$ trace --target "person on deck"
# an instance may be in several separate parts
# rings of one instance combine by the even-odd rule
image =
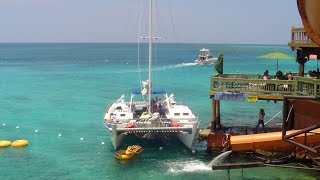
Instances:
[[[293,76],[290,70],[289,73],[287,75],[287,79],[289,80],[293,80]]]
[[[266,80],[270,79],[269,72],[270,71],[266,70],[263,75],[263,79]]]
[[[258,123],[255,129],[256,133],[257,131],[257,130],[260,125],[261,124],[264,131],[265,131],[264,119],[265,115],[264,109],[260,109],[260,111],[258,115],[259,117]]]
[[[113,123],[113,124],[117,124],[119,122],[115,114],[111,113],[110,116],[111,114],[111,119]]]

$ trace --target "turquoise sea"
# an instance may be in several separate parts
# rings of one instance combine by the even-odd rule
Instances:
[[[30,143],[26,148],[14,148],[10,147],[0,149],[0,179],[169,179],[228,179],[226,170],[213,171],[206,165],[217,155],[204,152],[192,153],[178,141],[169,139],[165,142],[151,142],[145,145],[145,151],[139,156],[127,162],[120,162],[112,156],[114,152],[108,134],[103,125],[103,116],[107,105],[118,98],[123,94],[128,95],[131,88],[139,86],[139,71],[143,81],[147,78],[147,53],[145,45],[140,45],[140,70],[137,62],[138,53],[136,44],[68,44],[0,44],[0,140],[28,139]],[[295,52],[285,45],[252,45],[218,44],[157,44],[153,68],[153,86],[164,87],[170,93],[175,93],[175,100],[188,104],[201,121],[201,128],[206,127],[210,122],[210,100],[208,96],[210,76],[215,73],[212,65],[197,65],[193,63],[201,48],[210,48],[215,56],[221,51],[225,52],[224,65],[224,73],[263,73],[267,68],[273,76],[276,70],[276,61],[256,58],[261,55],[277,51],[283,52],[295,57]],[[263,101],[255,103],[233,102],[222,102],[221,116],[223,125],[245,125],[254,127],[257,122],[257,116],[259,108],[264,108],[266,112],[266,120],[270,119],[282,109],[282,102],[269,102]],[[243,178],[241,170],[231,170],[231,179],[317,179],[320,175],[310,171],[275,168],[253,168],[243,170]],[[293,60],[279,60],[279,70],[297,72],[298,64]],[[308,61],[305,70],[316,69],[316,61]],[[269,124],[276,124],[281,122],[281,113]],[[238,157],[232,156],[228,159],[232,161]]]

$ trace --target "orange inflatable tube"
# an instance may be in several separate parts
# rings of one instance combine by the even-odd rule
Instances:
[[[293,149],[295,146],[283,140],[282,139],[282,133],[281,131],[279,132],[274,132],[258,134],[242,135],[231,135],[230,138],[230,146],[232,151],[253,151],[257,149],[268,151],[287,151]],[[320,134],[312,133],[308,133],[307,136],[307,145],[319,145],[320,143]],[[293,140],[300,143],[304,144],[305,139],[304,137],[304,133],[293,138],[291,139]],[[298,130],[294,130],[292,131],[287,131],[287,135],[297,131]],[[312,132],[315,132],[320,133],[320,129],[317,129]]]

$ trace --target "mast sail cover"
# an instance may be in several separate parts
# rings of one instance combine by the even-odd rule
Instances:
[[[166,94],[166,92],[164,88],[152,88],[151,94]],[[147,94],[142,94],[143,89],[142,91],[141,88],[133,88],[131,91],[132,94],[140,94],[145,95]]]

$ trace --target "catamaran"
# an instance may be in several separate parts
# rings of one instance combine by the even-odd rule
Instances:
[[[198,59],[195,60],[195,63],[202,65],[205,64],[211,64],[215,63],[218,59],[217,57],[213,57],[213,56],[210,51],[210,49],[202,48],[200,51],[198,58]]]
[[[154,139],[163,138],[170,135],[174,135],[186,146],[191,149],[197,133],[199,129],[199,124],[198,120],[189,108],[189,107],[181,103],[175,102],[173,94],[168,95],[164,88],[160,88],[152,87],[152,52],[153,39],[152,28],[153,0],[149,0],[149,22],[148,33],[149,59],[148,80],[142,82],[141,87],[139,88],[132,89],[130,97],[126,102],[124,94],[117,100],[109,105],[104,116],[104,125],[110,135],[112,143],[114,148],[117,149],[121,146],[122,142],[126,140],[128,136],[145,139]]]

